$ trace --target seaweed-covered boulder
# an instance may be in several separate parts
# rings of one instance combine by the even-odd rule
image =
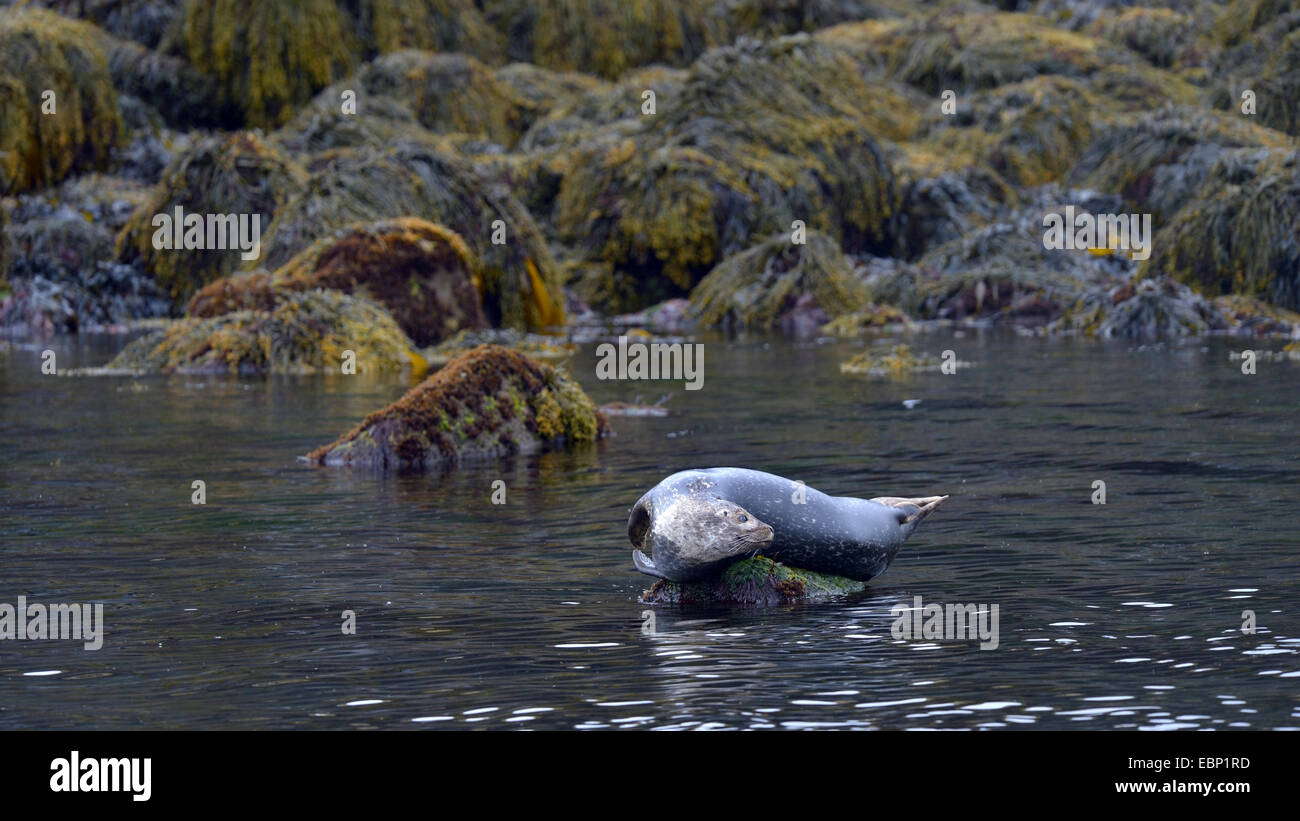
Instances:
[[[1248,90],[1254,93],[1255,117],[1264,125],[1300,136],[1300,5],[1292,0],[1247,0],[1229,5],[1219,23],[1219,33],[1225,47],[1216,57],[1209,73],[1214,83],[1208,96],[1210,104],[1237,113],[1241,111],[1243,93]]]
[[[1109,9],[1098,17],[1088,28],[1088,34],[1104,42],[1118,42],[1142,56],[1153,65],[1165,68],[1180,66],[1200,66],[1214,46],[1193,14],[1186,14],[1172,8],[1129,7],[1125,8]]]
[[[90,21],[117,37],[136,42],[150,48],[156,47],[176,16],[178,5],[174,0],[36,0],[30,5],[38,5],[58,12],[63,15]],[[13,0],[6,0],[8,4],[23,5]]]
[[[177,320],[130,343],[105,367],[108,371],[205,373],[226,372],[245,374],[341,372],[346,351],[354,352],[356,373],[414,370],[419,373],[426,365],[402,331],[382,307],[364,298],[331,291],[320,290],[305,292],[280,292],[269,310],[242,310],[206,318],[193,317]]]
[[[1011,183],[1022,186],[1035,186],[1061,179],[1091,138],[1099,106],[1093,96],[1078,82],[1064,78],[1042,77],[996,90],[998,101],[995,105],[1004,123],[988,151],[985,159],[990,167]]]
[[[406,49],[418,49],[433,52],[457,52],[471,55],[483,61],[498,60],[504,55],[506,45],[503,33],[494,29],[481,11],[483,0],[349,0],[342,6],[353,14],[366,57]]]
[[[1044,240],[1044,215],[1060,212],[1067,206],[1073,206],[1076,214],[1121,213],[1122,202],[1118,197],[1046,187],[1024,206],[991,225],[971,231],[960,239],[943,245],[925,254],[916,264],[923,276],[915,290],[899,293],[907,299],[896,304],[906,312],[926,318],[959,320],[978,319],[1038,326],[1054,319],[1091,287],[1128,280],[1136,264],[1124,254],[1095,254],[1080,250],[1045,249]],[[1147,236],[1146,242],[1158,242]]]
[[[691,605],[727,604],[765,606],[817,602],[857,593],[866,589],[866,583],[842,577],[789,567],[762,556],[742,560],[730,566],[714,580],[682,583],[660,580],[642,594],[641,599],[644,603]]]
[[[711,0],[554,0],[542,4],[526,0],[498,0],[489,7],[488,18],[506,35],[509,59],[555,69],[581,71],[615,79],[630,68],[656,62],[677,65],[689,63],[710,46],[727,41],[727,28]]]
[[[12,194],[53,185],[71,174],[104,166],[123,134],[123,126],[107,60],[98,43],[103,36],[91,25],[39,9],[11,9],[0,15],[0,155],[0,194]]]
[[[488,321],[495,326],[537,329],[563,324],[565,315],[559,272],[541,232],[527,210],[506,191],[490,183],[466,162],[422,141],[408,140],[382,150],[359,148],[327,152],[309,168],[313,172],[303,191],[280,212],[264,244],[265,266],[276,269],[317,241],[359,224],[416,214],[461,236],[474,258]]]
[[[777,232],[790,231],[794,219],[831,235],[850,252],[892,248],[899,195],[893,171],[864,111],[871,111],[875,90],[852,58],[837,48],[803,34],[764,43],[743,39],[733,46],[711,50],[692,65],[679,99],[636,121],[635,130],[612,128],[585,144],[573,159],[556,199],[554,218],[560,238],[578,248],[582,257],[632,274],[639,283],[637,303],[602,307],[623,312],[686,294],[719,260]]]
[[[574,345],[566,343],[555,337],[523,332],[515,329],[469,329],[461,331],[433,346],[425,349],[421,352],[430,365],[443,365],[470,350],[486,344],[507,348],[533,359],[557,361],[570,357],[576,350]]]
[[[322,238],[289,261],[275,276],[300,288],[320,287],[362,294],[384,305],[417,346],[431,345],[463,330],[487,327],[474,257],[462,238],[453,231],[411,216],[359,226],[332,237]]]
[[[1228,324],[1210,302],[1186,286],[1165,277],[1139,280],[1106,289],[1092,289],[1045,329],[1050,333],[1081,333],[1090,336],[1143,340],[1200,335],[1208,331],[1226,329]]]
[[[801,306],[805,310],[815,308],[823,314],[822,324],[831,316],[863,309],[867,304],[865,290],[855,278],[853,267],[833,239],[819,232],[808,232],[804,244],[794,244],[789,233],[768,238],[752,248],[731,256],[721,262],[694,289],[691,296],[692,311],[702,326],[765,329],[781,327],[802,296],[811,295],[812,305]]]
[[[484,345],[460,355],[416,386],[396,402],[367,416],[360,424],[333,443],[314,450],[306,459],[316,464],[360,466],[382,469],[412,468],[423,469],[450,466],[466,460],[487,459],[594,440],[606,433],[608,424],[578,384],[565,373],[498,346]]]
[[[1240,149],[1225,153],[1212,169],[1196,196],[1156,234],[1153,253],[1141,268],[1143,276],[1167,275],[1190,285],[1209,297],[1232,293],[1262,298],[1286,309],[1300,309],[1300,180],[1300,151],[1277,149]]]
[[[1101,131],[1080,156],[1067,177],[1071,185],[1121,194],[1128,203],[1142,211],[1151,211],[1160,224],[1193,198],[1215,163],[1230,149],[1246,147],[1282,148],[1290,143],[1286,135],[1253,122],[1236,114],[1182,107],[1167,107],[1157,111],[1129,118]]]
[[[117,239],[117,254],[120,262],[140,262],[179,306],[200,287],[245,265],[244,252],[225,229],[224,248],[193,250],[154,247],[156,235],[165,228],[155,225],[155,217],[165,215],[171,222],[178,207],[183,215],[201,215],[206,228],[209,215],[247,215],[250,230],[256,221],[259,254],[272,219],[302,184],[303,172],[280,150],[252,132],[236,132],[228,135],[203,138],[174,160],[150,198],[138,208]]]
[[[822,333],[840,337],[855,338],[873,331],[889,330],[912,325],[911,320],[895,307],[887,305],[873,305],[865,309],[841,315],[826,323],[820,329]]]
[[[275,3],[256,0],[187,0],[160,48],[165,53],[181,55],[198,71],[215,79],[217,92],[215,103],[226,126],[276,127],[287,121],[295,109],[322,88],[346,74],[356,62],[359,49],[351,23],[338,0],[284,0]]]

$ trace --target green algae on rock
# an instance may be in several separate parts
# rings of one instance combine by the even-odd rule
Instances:
[[[228,248],[182,251],[156,248],[154,217],[181,208],[185,214],[257,215],[263,238],[273,218],[303,184],[303,171],[279,149],[252,132],[235,132],[227,135],[202,138],[171,163],[151,197],[138,208],[117,239],[117,256],[123,263],[139,260],[177,305],[182,305],[202,286],[241,267],[244,263],[234,241],[227,239]]]
[[[453,465],[462,461],[492,458],[596,440],[608,431],[607,421],[579,386],[567,373],[499,346],[483,345],[460,355],[390,405],[367,416],[360,424],[331,444],[316,449],[306,457],[311,463],[389,469],[408,468],[425,469]]]
[[[642,594],[641,599],[644,603],[689,605],[728,604],[765,606],[817,602],[857,593],[866,589],[866,583],[842,577],[789,567],[762,556],[742,560],[730,566],[715,580],[681,583],[660,580]]]
[[[484,344],[490,344],[516,351],[534,359],[553,360],[568,359],[575,351],[575,346],[565,343],[560,338],[508,329],[469,329],[463,330],[433,346],[422,349],[422,354],[431,366],[445,364],[465,352]]]
[[[346,350],[355,353],[356,373],[420,371],[425,364],[402,331],[382,307],[366,299],[330,291],[318,290],[303,293],[285,292],[278,294],[271,310],[241,310],[212,317],[180,319],[127,345],[109,364],[105,371],[182,373],[225,372],[246,374],[340,372]]]
[[[806,243],[794,244],[789,233],[773,236],[746,250],[722,260],[696,287],[691,294],[692,312],[703,327],[723,326],[756,329],[770,329],[779,326],[782,315],[791,309],[803,294],[812,294],[816,306],[828,316],[861,310],[868,304],[864,287],[854,278],[853,267],[833,239],[813,230],[806,235]]]
[[[563,324],[565,316],[559,271],[541,232],[529,213],[509,192],[489,182],[464,159],[443,152],[434,145],[420,140],[404,140],[382,150],[364,147],[327,152],[314,159],[305,189],[278,214],[264,243],[265,265],[276,269],[319,240],[350,228],[355,224],[416,215],[458,234],[473,254],[488,321],[495,326],[537,329]]]
[[[73,173],[103,167],[124,132],[119,106],[105,54],[97,44],[105,37],[95,26],[38,9],[7,9],[0,16],[0,156],[0,194],[12,194],[53,185]]]

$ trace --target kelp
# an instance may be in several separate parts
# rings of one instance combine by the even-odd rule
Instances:
[[[98,44],[102,36],[94,26],[39,9],[18,8],[0,14],[0,164],[0,194],[14,194],[52,185],[73,174],[104,167],[114,146],[123,138],[124,129],[106,57]],[[52,114],[42,109],[47,103],[54,106]]]
[[[608,423],[576,382],[564,372],[513,351],[494,345],[483,345],[459,355],[392,404],[371,414],[333,443],[313,450],[306,458],[316,464],[364,467],[382,470],[432,468],[590,442],[608,433]]]

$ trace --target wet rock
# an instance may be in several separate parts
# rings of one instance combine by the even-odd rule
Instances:
[[[419,373],[426,365],[402,331],[382,307],[366,299],[333,291],[320,290],[305,292],[280,292],[269,310],[242,310],[205,318],[193,317],[177,320],[130,343],[105,367],[107,372],[219,373],[224,372],[243,374],[341,372],[346,350],[354,352],[356,373],[414,370]]]
[[[1205,299],[1186,286],[1165,277],[1155,279],[1144,279],[1110,288],[1090,291],[1047,327],[1049,333],[1079,332],[1089,336],[1147,340],[1199,335],[1212,330],[1223,330],[1229,327],[1223,316]]]
[[[660,580],[642,594],[641,599],[644,603],[689,605],[728,604],[764,606],[816,602],[845,596],[865,590],[867,584],[841,577],[789,567],[760,556],[743,560],[732,565],[715,580],[685,583]]]
[[[358,426],[335,441],[308,454],[310,463],[390,469],[405,468],[429,469],[477,459],[492,459],[507,455],[593,441],[606,433],[608,424],[576,382],[565,373],[498,346],[484,345],[462,354],[406,393],[399,401],[366,417]]]
[[[1214,82],[1208,97],[1211,105],[1235,113],[1241,112],[1243,90],[1249,89],[1255,96],[1255,117],[1261,124],[1295,135],[1300,135],[1300,6],[1291,0],[1246,0],[1233,4],[1224,14],[1219,27],[1219,33],[1225,48],[1216,55],[1209,73]]]
[[[635,313],[619,315],[612,320],[613,324],[622,327],[644,328],[653,333],[665,334],[680,333],[695,327],[696,323],[691,314],[690,301],[685,299],[674,299],[662,302]]]
[[[820,329],[821,333],[850,338],[858,337],[868,332],[890,329],[911,325],[911,320],[896,308],[886,305],[874,305],[864,310],[842,315],[824,324]]]
[[[104,167],[124,131],[115,90],[104,53],[97,43],[102,36],[95,27],[41,9],[7,9],[0,17],[0,108],[5,114],[0,120],[0,194],[13,194],[54,185],[71,174]],[[53,102],[53,114],[42,113],[42,105]],[[54,92],[53,100],[44,97],[46,91]]]
[[[514,329],[488,329],[484,330],[463,330],[435,346],[425,349],[422,353],[431,365],[444,364],[466,352],[482,345],[488,344],[509,349],[525,355],[533,359],[548,360],[561,360],[572,356],[576,349],[559,338],[524,332]]]
[[[867,305],[865,291],[855,277],[850,262],[832,238],[819,232],[808,232],[805,244],[792,244],[790,234],[776,235],[745,251],[725,259],[696,287],[691,296],[692,312],[703,327],[722,327],[770,329],[787,325],[789,330],[797,330],[802,323],[805,331],[814,331],[830,316],[861,309]]]

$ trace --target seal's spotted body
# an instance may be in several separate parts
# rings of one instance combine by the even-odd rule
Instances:
[[[683,511],[707,509],[710,500],[725,500],[741,507],[774,529],[772,542],[760,551],[763,555],[790,566],[867,581],[885,571],[912,530],[947,496],[910,498],[882,497],[872,500],[832,496],[774,474],[739,468],[715,468],[683,471],[667,477],[637,501],[629,521],[629,535],[637,546],[659,527],[656,514],[685,499],[697,499],[705,508],[679,508]],[[708,515],[698,515],[695,532],[707,528]],[[653,575],[663,575],[646,570],[634,556],[638,569]],[[727,565],[723,563],[710,568],[715,573]],[[690,533],[678,525],[675,532]]]

